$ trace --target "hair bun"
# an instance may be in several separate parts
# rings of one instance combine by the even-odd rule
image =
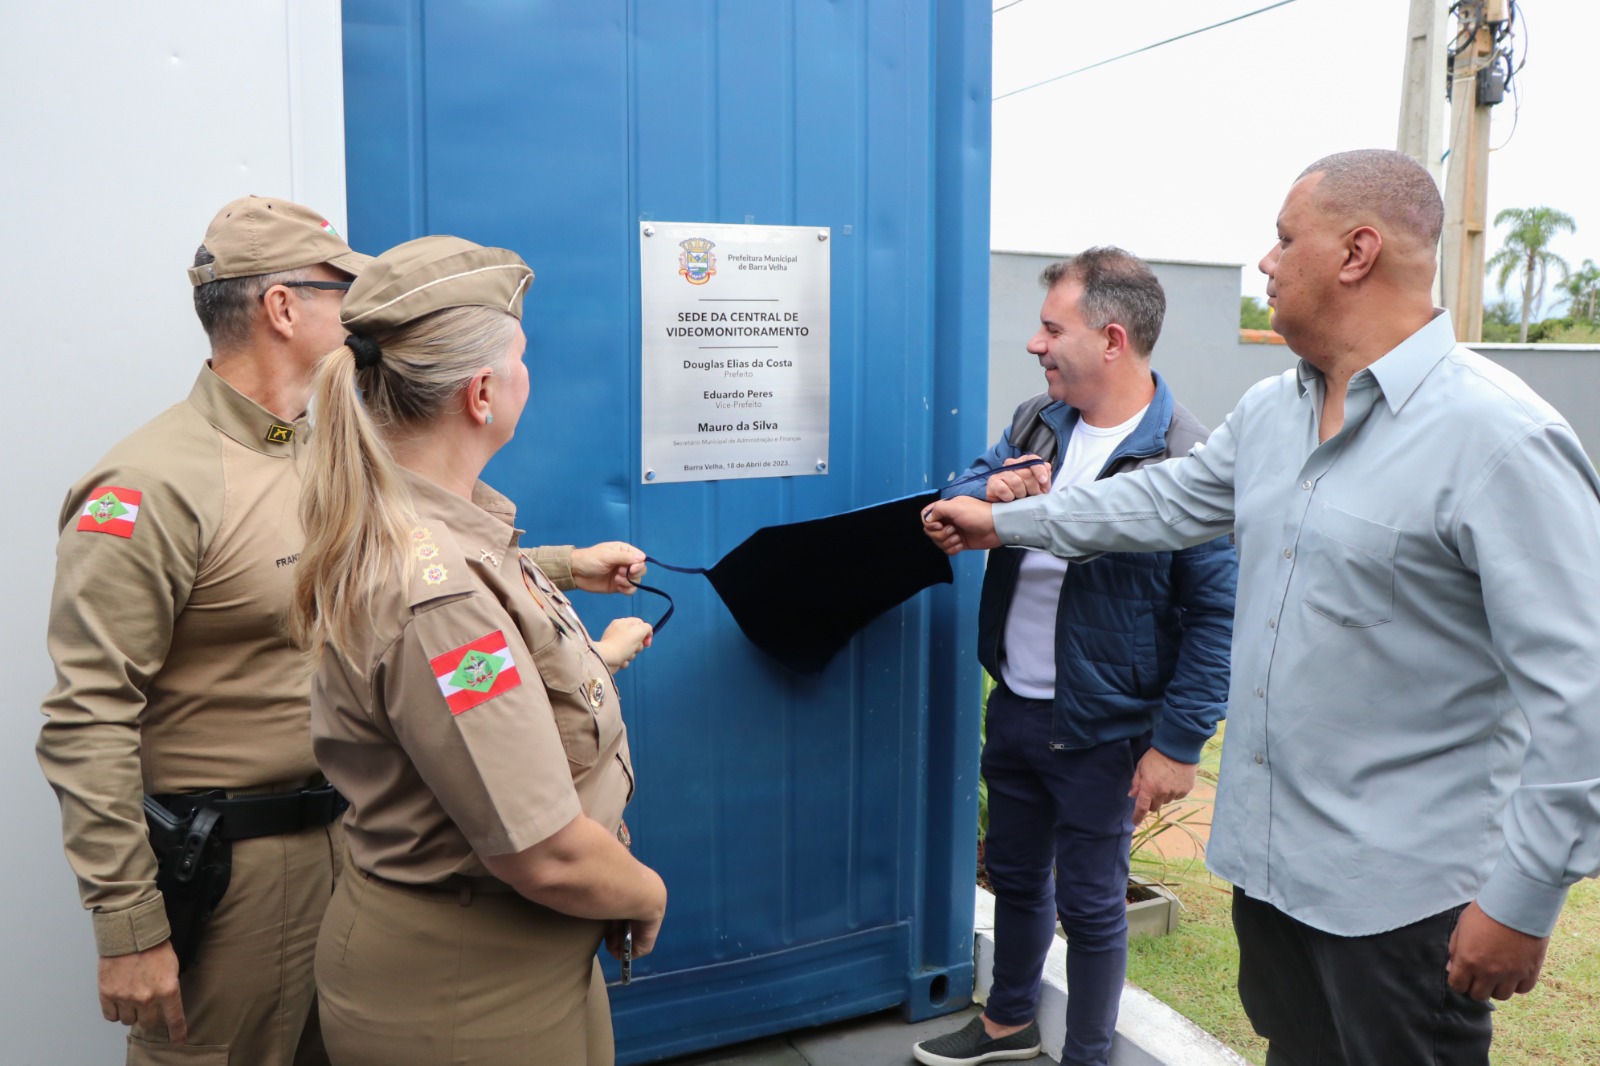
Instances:
[[[373,338],[352,334],[345,337],[345,344],[353,351],[355,367],[359,370],[369,369],[376,366],[381,362],[382,354],[381,347]]]

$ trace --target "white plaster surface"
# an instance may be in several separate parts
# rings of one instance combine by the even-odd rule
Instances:
[[[0,0],[0,137],[7,159],[0,171],[0,245],[9,253],[1,270],[0,445],[8,459],[3,482],[7,507],[0,660],[12,697],[0,719],[0,802],[4,808],[4,872],[0,876],[0,969],[8,994],[0,1001],[1,1063],[31,1066],[90,1066],[123,1061],[124,1027],[101,1020],[92,934],[62,852],[58,807],[33,757],[41,700],[54,680],[44,643],[59,509],[68,486],[117,440],[186,395],[207,353],[185,272],[212,216],[227,201],[249,193],[286,197],[311,205],[344,231],[345,199],[340,6],[329,0],[159,0],[153,4],[66,0],[31,4]]]

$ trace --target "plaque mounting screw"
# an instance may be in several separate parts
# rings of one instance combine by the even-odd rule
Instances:
[[[820,241],[826,241],[829,239],[829,235],[827,231],[818,231],[817,238]]]
[[[827,464],[826,460],[820,459],[816,463],[816,470],[819,472],[825,472],[827,468]]]
[[[649,237],[654,237],[655,231],[653,227],[648,225],[644,227],[643,232],[644,236]]]
[[[644,476],[646,481],[654,481],[657,475],[653,469],[648,469]]]

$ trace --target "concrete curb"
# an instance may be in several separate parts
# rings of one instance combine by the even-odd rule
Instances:
[[[1150,994],[1132,986],[1125,986],[1121,998],[1119,1020],[1111,1057],[1111,1066],[1248,1066],[1247,1061]],[[1037,1018],[1046,1052],[1059,1061],[1064,1039],[1067,992],[1065,977],[1065,942],[1058,936],[1051,946],[1045,965]],[[974,1001],[985,1002],[991,985],[994,954],[994,898],[990,892],[977,887],[975,926],[976,946],[976,985],[973,995]]]

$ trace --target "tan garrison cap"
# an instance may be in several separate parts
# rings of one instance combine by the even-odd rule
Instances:
[[[435,311],[458,306],[486,306],[500,309],[521,320],[523,296],[534,273],[518,255],[506,249],[484,247],[454,236],[427,236],[395,246],[377,257],[348,292],[342,304],[341,321],[348,330],[367,336],[380,334]]]
[[[198,286],[222,279],[263,275],[324,263],[356,276],[373,258],[353,251],[324,217],[304,206],[282,199],[247,196],[225,205],[208,226],[203,244],[214,257],[213,263],[188,268],[191,285]]]

